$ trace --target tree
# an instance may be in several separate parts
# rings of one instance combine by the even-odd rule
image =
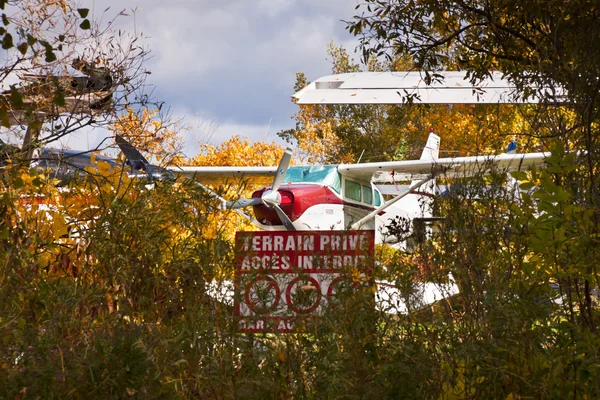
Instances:
[[[283,151],[282,147],[274,143],[256,142],[251,143],[247,137],[243,138],[236,135],[218,145],[203,143],[200,144],[201,150],[198,155],[186,161],[186,165],[221,166],[270,166],[277,165]]]
[[[116,116],[109,122],[109,130],[123,137],[137,149],[144,153],[148,153],[157,158],[157,162],[166,164],[171,163],[178,164],[184,161],[181,152],[182,139],[179,130],[178,124],[171,124],[166,117],[162,115],[158,109],[151,110],[147,107],[143,107],[137,111],[132,107],[129,106],[124,113]]]
[[[600,26],[600,9],[596,3],[583,0],[565,2],[557,0],[547,2],[531,1],[525,4],[515,1],[461,1],[449,2],[434,0],[416,2],[408,1],[366,0],[356,8],[367,9],[366,13],[356,16],[347,25],[349,32],[360,37],[360,46],[365,57],[384,55],[389,58],[408,53],[414,60],[415,67],[427,72],[428,79],[438,79],[434,72],[448,65],[461,69],[474,81],[484,78],[493,70],[501,71],[518,85],[522,97],[537,96],[542,99],[548,98],[547,93],[566,97],[576,112],[577,118],[573,124],[557,127],[555,135],[571,136],[579,130],[580,145],[595,146],[597,136],[592,123],[598,120],[600,83],[597,78],[600,56],[598,49]]]
[[[475,79],[483,78],[492,70],[501,70],[521,84],[542,83],[563,86],[570,94],[579,91],[590,92],[581,85],[585,83],[592,84],[592,89],[598,89],[594,68],[598,66],[600,55],[594,50],[598,43],[598,4],[583,0],[567,2],[557,1],[544,2],[534,1],[525,4],[509,1],[492,1],[483,3],[471,1],[446,2],[435,0],[417,2],[366,0],[356,8],[368,8],[367,12],[356,16],[347,25],[349,32],[361,36],[360,43],[365,55],[391,55],[408,53],[413,56],[416,65],[426,71],[434,71],[451,64],[465,70]]]
[[[552,151],[546,170],[515,174],[523,190],[529,190],[500,221],[508,225],[511,233],[508,238],[501,227],[485,229],[497,235],[486,244],[504,257],[515,257],[508,263],[497,264],[499,258],[478,252],[483,246],[473,246],[481,240],[474,237],[483,220],[476,205],[465,195],[468,206],[449,214],[449,219],[458,215],[468,236],[461,240],[468,249],[459,255],[451,248],[461,241],[454,236],[443,248],[443,254],[455,254],[447,262],[455,263],[454,276],[469,276],[467,298],[478,298],[470,312],[482,312],[483,321],[488,321],[493,333],[488,344],[508,339],[507,331],[500,332],[492,314],[488,315],[484,303],[492,304],[489,293],[498,293],[499,283],[510,290],[495,299],[500,300],[493,311],[510,320],[506,313],[516,312],[536,324],[541,323],[548,328],[538,340],[556,340],[569,354],[554,348],[551,366],[536,360],[536,371],[555,371],[553,364],[560,367],[566,380],[556,386],[544,384],[544,390],[556,397],[594,396],[598,389],[598,382],[589,376],[588,365],[596,363],[592,355],[597,351],[598,317],[597,299],[592,289],[600,285],[598,270],[593,258],[597,257],[597,238],[600,231],[600,194],[598,181],[600,124],[600,81],[598,77],[600,62],[600,5],[596,2],[580,0],[566,2],[557,0],[520,2],[516,1],[412,1],[364,0],[357,8],[363,10],[346,27],[359,38],[364,57],[411,55],[416,67],[425,71],[428,79],[440,79],[436,72],[451,64],[475,82],[498,70],[517,85],[519,98],[535,97],[550,104],[556,99],[564,100],[563,107],[541,106],[527,116],[535,132]],[[528,299],[531,311],[536,309],[533,293],[555,284],[564,300],[561,307],[526,316],[525,308],[516,307],[501,299],[515,298]],[[478,369],[485,363],[495,375],[497,362],[490,359],[478,363]],[[441,232],[459,232],[455,225],[447,225]],[[541,372],[540,381],[549,380],[548,375]],[[475,386],[477,377],[465,381]],[[573,354],[579,354],[580,362],[575,361]],[[484,324],[477,334],[485,334]],[[573,149],[584,150],[578,154]]]
[[[119,114],[126,106],[145,103],[149,101],[142,91],[146,72],[142,65],[149,51],[135,42],[139,38],[120,31],[116,32],[104,27],[88,18],[89,9],[75,7],[71,0],[31,0],[15,1],[1,0],[0,7],[3,11],[0,32],[3,47],[8,53],[0,70],[0,83],[13,82],[18,77],[20,83],[10,84],[10,88],[0,94],[0,123],[18,137],[24,136],[22,150],[25,159],[30,160],[33,148],[49,143],[85,126],[96,126],[106,122],[108,116]]]

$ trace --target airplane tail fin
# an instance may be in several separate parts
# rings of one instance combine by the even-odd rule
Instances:
[[[138,170],[146,169],[149,164],[150,164],[137,149],[126,140],[119,135],[115,135],[115,141],[125,156],[128,164],[132,168]]]
[[[440,141],[440,137],[434,133],[432,129],[429,135],[424,149],[420,158],[420,160],[435,160],[439,158]]]
[[[431,130],[424,148],[421,155],[420,160],[427,160],[431,161],[439,159],[440,141],[440,137]],[[435,179],[433,179],[423,185],[417,192],[423,194],[427,194],[431,195],[435,194]],[[416,183],[418,181],[412,181],[411,185]]]
[[[406,250],[410,251],[416,247],[420,243],[425,240],[428,235],[429,228],[428,227],[429,221],[434,221],[433,214],[433,197],[436,193],[436,181],[435,178],[428,181],[415,191],[412,200],[416,211],[414,215],[413,222],[411,239],[406,244]],[[433,161],[439,159],[440,143],[440,137],[431,130],[425,146],[421,155],[420,160]],[[419,181],[412,181],[411,184],[418,182]]]
[[[138,150],[120,135],[116,135],[115,139],[116,143],[126,157],[126,162],[132,169],[132,174],[134,169],[147,175],[147,177],[153,181],[174,180],[175,178],[173,173],[159,166],[151,164]]]
[[[436,191],[436,179],[431,179],[398,201],[396,204],[397,209],[401,210],[403,215],[412,221],[410,238],[406,240],[400,248],[406,251],[412,251],[416,245],[427,237],[428,223],[437,219],[432,216],[433,201],[433,197]],[[421,155],[420,160],[428,161],[432,161],[432,165],[439,157],[440,143],[440,137],[431,131]],[[414,185],[420,181],[414,179],[410,185]]]
[[[409,215],[413,218],[426,218],[431,216],[431,210],[436,187],[436,179],[431,179],[403,198],[397,203],[398,207],[404,210],[410,210]],[[440,141],[440,137],[431,131],[430,133],[420,159],[423,160],[433,161],[439,158]],[[417,179],[410,182],[413,185],[419,182]]]

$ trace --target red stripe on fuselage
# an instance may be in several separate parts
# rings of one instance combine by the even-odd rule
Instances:
[[[341,205],[344,207],[352,207],[370,212],[375,210],[375,207],[364,204],[359,204],[345,201],[329,187],[320,185],[310,184],[283,184],[278,190],[284,200],[280,206],[283,211],[287,214],[291,221],[295,221],[303,215],[306,210],[316,205]],[[262,204],[253,207],[256,220],[265,225],[282,225],[281,221],[274,210]],[[260,198],[264,192],[271,188],[264,188],[251,194],[253,198]],[[292,198],[291,203],[286,204],[286,199]],[[383,210],[379,215],[385,214]]]

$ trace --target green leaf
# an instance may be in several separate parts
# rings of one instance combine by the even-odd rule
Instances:
[[[53,101],[57,106],[64,106],[65,104],[65,100],[64,95],[61,90],[57,91]]]
[[[29,123],[29,127],[32,129],[36,129],[37,130],[41,129],[42,125],[42,121],[35,119]]]
[[[2,42],[2,48],[6,50],[12,48],[14,45],[12,36],[10,33],[6,33]]]
[[[86,19],[78,26],[83,30],[89,30],[91,27],[90,21],[87,19]]]
[[[532,196],[534,198],[541,200],[545,202],[550,203],[554,202],[554,197],[553,195],[541,190],[537,190]]]
[[[45,61],[48,62],[52,62],[56,60],[57,58],[52,48],[48,49],[49,48],[46,48],[45,57]]]
[[[29,33],[27,36],[27,42],[29,46],[33,46],[37,41],[37,39],[31,35]]]
[[[89,9],[85,8],[79,8],[81,9],[77,9],[77,11],[81,17],[81,18],[85,18],[87,17],[89,13]]]
[[[562,188],[558,188],[553,197],[554,197],[554,201],[559,202],[566,202],[570,200],[571,198],[571,194],[563,189]]]
[[[510,173],[512,177],[518,180],[525,180],[529,177],[527,177],[527,173],[523,171],[514,171]]]
[[[0,108],[0,126],[9,127],[11,126],[10,121],[8,117],[8,114],[6,110],[2,108]]]
[[[3,23],[5,26],[10,24],[10,22],[6,14],[2,14],[2,19]]]
[[[526,181],[528,182],[523,182],[519,183],[519,188],[522,190],[529,190],[535,186],[532,182]]]
[[[13,84],[10,89],[11,95],[10,102],[11,100],[11,105],[16,108],[22,108],[24,105],[22,96]]]
[[[0,239],[7,239],[9,236],[9,229],[10,228],[6,227],[2,230],[0,230]]]
[[[22,188],[24,186],[24,182],[22,178],[21,177],[17,177],[17,178],[13,180],[12,185],[13,188],[16,189]]]
[[[17,46],[17,48],[23,56],[24,55],[25,55],[28,49],[29,46],[25,41]]]

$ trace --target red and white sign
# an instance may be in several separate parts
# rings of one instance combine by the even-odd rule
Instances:
[[[374,231],[360,231],[282,231],[238,232],[236,236],[235,299],[234,312],[239,332],[296,332],[298,321],[322,315],[339,289],[356,285],[352,277],[366,278],[370,277],[374,264]]]

